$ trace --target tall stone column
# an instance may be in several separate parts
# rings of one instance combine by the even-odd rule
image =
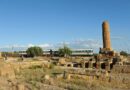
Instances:
[[[102,25],[102,30],[103,44],[103,48],[107,50],[111,50],[111,45],[110,36],[110,32],[109,23],[106,21],[104,21]]]
[[[2,53],[0,51],[0,58],[2,58]]]

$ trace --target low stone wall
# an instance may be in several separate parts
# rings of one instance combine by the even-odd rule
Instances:
[[[56,67],[59,68],[60,68],[64,70],[64,72],[60,74],[58,72],[57,75],[56,74],[57,78],[62,78],[69,79],[77,77],[76,78],[93,79],[99,79],[101,76],[101,78],[104,77],[105,78],[109,76],[109,73],[107,71],[103,70],[91,69],[92,68],[87,69],[81,68],[75,68],[69,67],[71,68],[65,67],[67,68],[63,67],[65,68],[61,67]]]

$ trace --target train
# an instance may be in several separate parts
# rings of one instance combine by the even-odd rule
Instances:
[[[72,49],[72,52],[70,56],[91,56],[95,53],[93,53],[93,49]],[[44,50],[43,52],[43,56],[48,56],[52,55],[55,56],[59,56],[59,52],[60,51],[51,49],[49,50]],[[19,54],[25,56],[27,55],[26,51],[19,51]]]
[[[72,56],[92,56],[93,54],[93,49],[73,49],[71,55]]]
[[[91,56],[95,53],[93,53],[93,49],[72,49],[72,52],[70,56]],[[53,56],[59,56],[59,51],[57,50],[45,50],[43,54],[45,56],[49,56],[51,53],[50,53],[51,51]]]

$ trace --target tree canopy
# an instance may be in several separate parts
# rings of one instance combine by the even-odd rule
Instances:
[[[62,56],[66,57],[67,56],[71,55],[72,51],[69,47],[65,46],[63,48],[59,48],[59,55]]]
[[[121,50],[120,55],[127,56],[128,56],[128,53],[126,51],[122,51]]]
[[[33,57],[38,56],[42,56],[43,55],[43,51],[41,47],[33,46],[35,47],[32,47],[28,48],[26,52],[28,56]]]

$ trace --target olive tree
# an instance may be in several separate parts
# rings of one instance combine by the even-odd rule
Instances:
[[[43,51],[41,47],[35,46],[33,47],[29,47],[26,52],[28,56],[33,57],[38,56],[42,56],[43,55]]]
[[[58,52],[59,50],[59,55],[62,56],[66,57],[71,55],[72,51],[69,47],[65,46],[63,48],[59,48]]]

